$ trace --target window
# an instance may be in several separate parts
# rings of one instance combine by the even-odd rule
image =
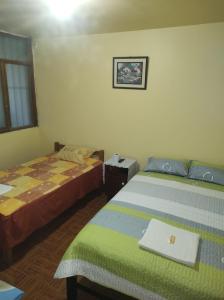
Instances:
[[[37,126],[37,117],[35,97],[34,86],[33,68],[32,55],[31,40],[28,38],[16,36],[6,33],[0,33],[0,133],[25,128]]]

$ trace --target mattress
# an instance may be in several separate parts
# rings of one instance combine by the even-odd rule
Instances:
[[[76,200],[81,198],[89,192],[100,187],[102,183],[102,162],[96,159],[91,158],[87,158],[83,164],[78,164],[74,162],[61,160],[54,155],[49,155],[40,157],[8,170],[0,171],[0,183],[9,185],[13,187],[9,192],[0,195],[0,249],[6,249],[14,246],[23,240],[36,229],[41,227],[47,223],[73,204]]]
[[[116,290],[139,299],[181,299],[224,299],[224,187],[210,183],[206,183],[169,175],[141,172],[130,180],[128,184],[88,223],[71,244],[65,253],[55,273],[55,278],[64,278],[79,275],[83,276],[99,284]],[[192,267],[187,266],[156,254],[139,248],[138,243],[152,218],[156,219],[179,228],[199,234],[201,238],[198,251],[196,265]]]

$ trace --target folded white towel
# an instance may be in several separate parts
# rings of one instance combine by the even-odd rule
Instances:
[[[9,185],[1,184],[0,185],[0,195],[1,195],[10,191],[13,187]]]
[[[139,246],[147,250],[151,250],[173,260],[177,261],[190,266],[194,266],[196,260],[198,248],[199,243],[200,235],[184,230],[178,228],[167,224],[162,222],[155,219],[152,219],[149,224],[144,235],[138,242]]]

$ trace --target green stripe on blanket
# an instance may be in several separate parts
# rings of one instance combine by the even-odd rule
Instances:
[[[205,295],[212,295],[212,299],[223,299],[224,291],[224,287],[223,283],[224,277],[224,272],[207,265],[201,263],[197,264],[195,268],[190,268],[146,251],[142,250],[140,252],[136,239],[132,237],[92,224],[88,224],[82,231],[73,242],[64,255],[63,260],[71,260],[80,259],[101,267],[117,275],[154,292],[158,293],[168,299],[180,299],[180,294],[182,299],[208,299]],[[119,253],[117,253],[117,245],[119,245]]]
[[[193,227],[178,223],[174,221],[167,217],[162,217],[156,216],[156,219],[161,220],[159,221],[165,222],[171,225],[181,228],[185,230],[189,230],[192,232],[200,234],[201,238],[204,239],[212,241],[218,244],[224,245],[224,235],[222,236],[218,236],[212,233]],[[117,205],[112,202],[112,203],[107,204],[104,208],[110,210],[120,212],[128,215],[137,217],[146,220],[150,221],[153,218],[155,218],[155,215],[140,211],[130,208],[124,207],[120,205]]]

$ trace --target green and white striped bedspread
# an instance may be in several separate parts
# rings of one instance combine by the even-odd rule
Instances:
[[[81,275],[100,284],[140,299],[224,299],[224,187],[168,175],[151,174],[140,172],[102,209],[95,216],[84,228],[70,245],[60,263],[55,275],[56,278],[64,278],[76,275]],[[138,248],[138,242],[153,217],[169,224],[200,234],[201,238],[198,253],[197,262],[194,268],[189,267],[147,251]]]

